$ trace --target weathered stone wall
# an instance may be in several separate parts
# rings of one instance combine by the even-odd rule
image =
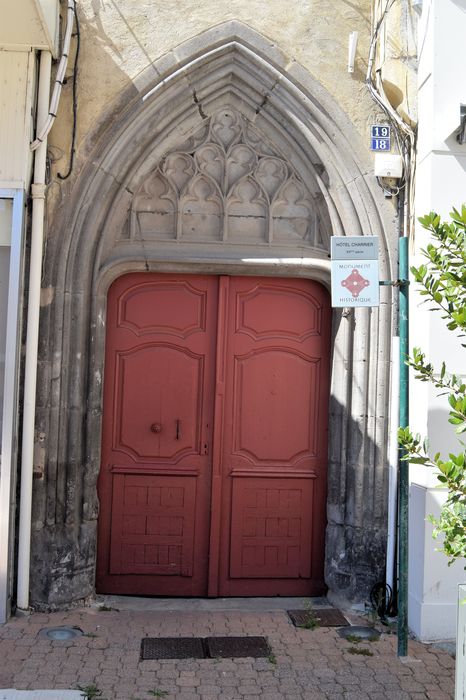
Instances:
[[[182,43],[227,20],[239,20],[269,39],[271,58],[277,51],[290,71],[297,63],[306,69],[334,98],[365,141],[367,127],[378,113],[364,85],[369,43],[371,18],[370,1],[330,3],[326,0],[293,0],[284,7],[280,1],[253,0],[188,2],[174,0],[164,3],[139,0],[125,0],[117,3],[104,0],[81,0],[78,5],[82,37],[79,65],[77,145],[78,161],[86,157],[96,137],[108,127],[109,121],[122,106],[144,86],[155,60],[170,54],[183,63]],[[65,172],[70,145],[71,85],[71,80],[64,89],[57,120],[50,138],[54,159],[54,171]],[[355,30],[359,31],[359,42],[354,74],[347,74],[348,33]],[[54,194],[58,196],[58,187],[54,187]],[[154,80],[158,74],[152,68]]]
[[[201,241],[195,258],[180,241],[160,240],[150,229],[134,232],[139,195],[155,172],[161,174],[167,154],[182,149],[222,108],[230,107],[266,141],[291,176],[307,190],[326,229],[314,242],[277,243],[276,256],[304,260],[300,264],[262,265],[248,273],[306,276],[328,283],[328,256],[321,243],[332,234],[381,236],[381,273],[386,280],[395,272],[395,205],[383,199],[371,173],[367,126],[381,118],[364,86],[370,28],[370,1],[329,3],[324,0],[282,2],[165,2],[83,0],[78,6],[81,26],[75,168],[66,182],[56,177],[67,170],[71,133],[71,80],[65,87],[58,118],[50,138],[52,161],[41,331],[37,425],[40,437],[34,494],[32,600],[37,605],[65,605],[93,594],[98,503],[96,487],[100,464],[100,438],[106,291],[113,278],[129,270],[170,270],[244,274],[241,249],[213,241]],[[333,592],[350,600],[365,599],[373,583],[383,578],[386,531],[386,465],[390,347],[393,307],[390,288],[383,288],[381,308],[335,315],[329,449],[329,481],[326,580]],[[346,73],[348,33],[355,30],[360,34],[355,74]],[[264,256],[263,242],[256,240],[254,253]]]

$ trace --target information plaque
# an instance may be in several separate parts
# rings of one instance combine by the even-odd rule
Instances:
[[[332,307],[352,307],[379,306],[379,279],[378,240],[377,236],[333,236],[331,240],[331,281]]]

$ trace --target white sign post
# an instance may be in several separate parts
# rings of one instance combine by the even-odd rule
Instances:
[[[374,236],[332,236],[331,241],[331,281],[332,307],[356,307],[379,306],[379,274],[378,251],[378,238]]]

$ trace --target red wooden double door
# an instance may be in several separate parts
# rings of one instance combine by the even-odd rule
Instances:
[[[324,592],[323,574],[326,492],[330,309],[327,292],[317,282],[290,279],[139,274],[121,276],[110,288],[108,300],[102,463],[99,485],[100,502],[97,589],[106,593],[175,596],[242,596],[315,595]]]

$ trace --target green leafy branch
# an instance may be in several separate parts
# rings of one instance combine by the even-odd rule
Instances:
[[[451,223],[441,222],[440,217],[433,212],[419,219],[424,228],[430,232],[435,242],[428,245],[422,252],[427,262],[419,267],[412,267],[411,272],[420,286],[419,294],[434,302],[433,310],[442,310],[442,318],[447,319],[447,329],[452,330],[466,330],[466,247],[465,242],[466,220],[466,206],[462,205],[461,213],[454,209],[451,213]]]
[[[419,348],[414,348],[412,357],[406,361],[414,370],[416,379],[429,383],[439,391],[439,395],[447,395],[449,407],[448,422],[454,426],[462,449],[458,454],[450,453],[447,460],[442,459],[439,452],[431,458],[427,441],[412,433],[409,427],[399,429],[399,442],[405,453],[403,457],[407,461],[436,469],[440,484],[447,488],[448,494],[439,518],[429,518],[434,525],[433,536],[443,535],[442,551],[448,556],[450,565],[457,559],[466,558],[466,452],[459,436],[466,431],[466,385],[461,377],[447,373],[445,362],[441,364],[440,372],[436,372],[434,367]],[[420,294],[432,303],[431,310],[440,311],[448,329],[462,334],[466,329],[466,206],[462,205],[461,213],[454,209],[450,216],[451,222],[442,222],[437,214],[432,213],[418,220],[431,234],[433,241],[422,252],[427,262],[419,267],[412,267],[411,272],[420,286]]]

